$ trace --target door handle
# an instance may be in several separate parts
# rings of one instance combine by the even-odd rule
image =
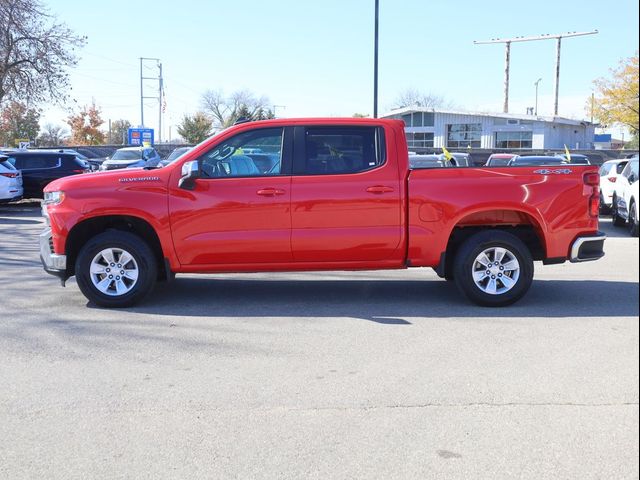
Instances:
[[[264,196],[272,196],[281,195],[285,194],[285,191],[281,189],[273,188],[264,188],[257,191],[257,195]]]
[[[374,186],[369,187],[365,190],[369,193],[380,194],[392,192],[395,190],[391,187],[380,185],[376,185]]]

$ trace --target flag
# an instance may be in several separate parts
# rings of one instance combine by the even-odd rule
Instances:
[[[442,147],[443,154],[444,154],[447,161],[452,162],[450,161],[454,158],[448,150],[444,147]]]
[[[570,152],[568,148],[565,143],[564,147],[565,149],[565,154],[569,163],[571,163],[571,156]]]

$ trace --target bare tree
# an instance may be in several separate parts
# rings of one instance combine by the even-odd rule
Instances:
[[[248,90],[241,90],[234,92],[229,96],[225,96],[223,90],[207,90],[201,97],[202,110],[213,119],[214,126],[218,128],[225,128],[232,125],[241,117],[245,117],[249,120],[257,120],[270,118],[274,118],[273,112],[268,108],[269,100],[267,97],[263,96],[258,97]]]
[[[435,109],[438,108],[452,108],[452,103],[447,100],[443,96],[431,93],[426,93],[413,88],[409,88],[400,92],[396,98],[394,108],[417,107],[422,107]]]
[[[18,100],[25,103],[34,104],[48,100],[59,103],[65,101],[69,83],[67,68],[76,65],[77,59],[73,50],[84,45],[86,38],[76,35],[62,23],[57,23],[55,17],[51,16],[39,0],[0,0],[0,105],[6,100]]]
[[[68,137],[68,131],[63,127],[49,123],[45,124],[37,141],[38,146],[51,147],[61,146]]]

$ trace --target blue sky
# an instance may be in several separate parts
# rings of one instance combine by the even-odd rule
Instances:
[[[136,125],[140,122],[139,85],[139,57],[159,57],[163,63],[167,105],[164,123],[174,129],[183,114],[199,110],[199,96],[207,89],[222,89],[226,92],[244,88],[269,97],[272,104],[286,106],[277,109],[278,116],[349,116],[356,112],[372,114],[373,0],[274,1],[134,1],[112,0],[98,8],[82,0],[58,0],[48,3],[51,12],[89,40],[72,75],[72,95],[81,106],[94,100],[102,107],[104,119],[126,118]],[[607,73],[622,58],[630,56],[638,49],[638,0],[613,0],[608,2],[541,0],[526,3],[509,1],[380,0],[380,111],[390,108],[401,89],[412,88],[441,95],[463,110],[501,111],[502,102],[504,45],[473,45],[473,40],[599,29],[598,35],[563,40],[560,89],[560,115],[585,118],[584,105],[592,90],[592,80]],[[555,41],[512,44],[510,112],[525,113],[526,106],[534,106],[534,81],[541,76],[539,112],[546,115],[552,112]],[[44,121],[61,124],[66,114],[62,109],[50,107],[44,110]],[[154,128],[157,123],[157,107],[148,99],[144,123]],[[157,84],[147,81],[149,96]],[[151,77],[155,70],[144,70]]]

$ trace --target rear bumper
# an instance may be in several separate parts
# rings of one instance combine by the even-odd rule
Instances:
[[[574,263],[592,261],[602,258],[605,254],[603,249],[604,243],[607,237],[604,232],[597,232],[597,234],[588,236],[580,236],[572,244],[570,255],[570,261]]]
[[[53,252],[51,240],[52,240],[51,229],[47,227],[39,236],[40,257],[44,270],[48,273],[58,277],[63,281],[68,278],[66,270],[67,264],[66,255],[57,254]]]

